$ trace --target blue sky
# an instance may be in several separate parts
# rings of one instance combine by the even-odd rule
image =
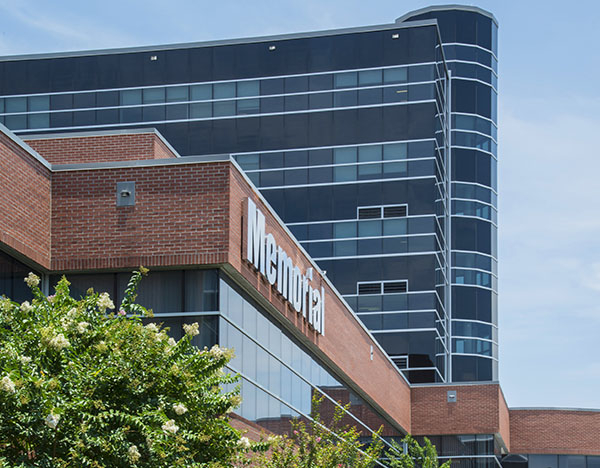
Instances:
[[[509,406],[600,407],[600,205],[598,201],[600,154],[595,138],[600,132],[600,92],[597,85],[600,74],[597,28],[600,23],[600,2],[585,0],[570,2],[547,1],[485,0],[470,3],[492,11],[500,22],[499,47],[500,78],[499,117],[499,202],[500,378]],[[0,0],[0,55],[133,46],[232,38],[388,23],[407,12],[430,4],[421,0],[330,1],[324,0],[182,1],[124,0],[82,1]]]

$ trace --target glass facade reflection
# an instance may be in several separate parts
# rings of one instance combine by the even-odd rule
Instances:
[[[497,332],[490,339],[471,335],[467,326],[453,339],[453,329],[466,320],[497,327],[497,209],[496,174],[497,144],[497,24],[484,12],[431,9],[388,25],[218,43],[32,58],[0,58],[0,117],[1,122],[22,136],[38,132],[155,127],[181,155],[231,154],[390,355],[413,383],[497,379]],[[404,291],[361,292],[361,283],[405,283]]]
[[[457,435],[427,436],[436,449],[439,457],[440,463],[450,460],[452,468],[501,468],[500,457],[500,448],[497,443],[493,434],[475,434],[471,435]],[[423,437],[417,437],[418,442],[423,443]]]
[[[220,279],[220,293],[219,345],[237,350],[236,357],[228,364],[231,371],[240,374],[243,403],[239,412],[241,416],[277,433],[283,433],[289,430],[289,421],[296,417],[309,418],[313,396],[325,397],[320,410],[326,422],[332,417],[335,407],[350,405],[343,422],[354,425],[367,438],[383,424],[385,437],[401,437],[400,433],[381,417],[342,381],[332,375],[329,370],[308,352],[297,340],[268,318],[267,314],[245,294],[238,290],[225,276]]]
[[[600,456],[568,455],[544,454],[511,454],[506,456],[502,460],[502,464],[503,468],[600,468]]]
[[[31,271],[41,277],[39,272],[26,265],[5,252],[0,251],[0,296],[4,296],[16,302],[31,301],[33,297],[29,288],[23,280]]]

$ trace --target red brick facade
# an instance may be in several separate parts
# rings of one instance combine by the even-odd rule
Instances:
[[[539,409],[540,410],[510,410],[511,451],[515,453],[558,454],[577,454],[600,455],[600,411],[590,411]]]
[[[52,188],[52,270],[74,270],[108,268],[131,268],[141,264],[149,267],[214,264],[227,262],[229,229],[228,206],[230,162],[217,163],[110,169],[54,172]],[[120,181],[134,181],[136,204],[131,207],[116,207],[116,183]]]
[[[501,405],[506,406],[499,388],[499,384],[479,384],[475,385],[447,385],[419,386],[411,388],[412,418],[411,428],[414,435],[477,434],[498,434],[506,446],[509,444],[510,437],[506,427],[501,424]],[[447,402],[447,391],[456,391],[456,402]]]
[[[51,173],[49,168],[35,158],[6,134],[0,131],[0,197],[0,243],[15,252],[28,258],[44,268],[50,267],[51,251]]]
[[[399,429],[418,435],[493,434],[512,453],[599,454],[600,412],[556,410],[509,410],[499,385],[495,383],[452,385],[418,385],[410,387],[329,283],[234,163],[227,160],[206,162],[180,159],[154,132],[32,139],[28,142],[53,163],[53,167],[16,139],[0,131],[0,179],[3,189],[0,194],[0,247],[36,263],[43,269],[56,272],[102,269],[129,269],[142,265],[154,267],[216,266],[224,270],[335,373],[353,382],[351,390],[389,419],[382,419],[365,405],[355,404],[346,390],[331,390],[344,402],[350,402],[352,412],[375,430],[383,423],[387,435]],[[244,201],[251,198],[266,217],[266,229],[304,272],[311,265],[316,272],[311,284],[325,287],[325,335],[318,334],[261,275],[243,259],[244,239]],[[135,182],[135,207],[117,207],[116,182]],[[236,417],[233,422],[250,431],[253,438],[261,436],[257,425]],[[76,163],[105,163],[94,167],[65,168],[60,165]],[[273,420],[271,430],[289,426],[289,421]],[[149,160],[142,165],[123,165],[127,160]],[[457,392],[456,402],[447,402],[448,390]],[[106,167],[106,162],[116,162],[112,167]]]
[[[94,163],[103,162],[174,158],[177,156],[165,144],[155,131],[148,130],[131,133],[109,133],[102,135],[88,135],[84,136],[62,135],[30,138],[24,137],[24,141],[30,146],[43,155],[46,160],[52,164]]]

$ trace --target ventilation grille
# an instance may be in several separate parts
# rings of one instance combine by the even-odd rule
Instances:
[[[380,294],[383,292],[385,294],[406,293],[408,289],[408,280],[401,280],[399,281],[378,282],[358,283],[358,295],[376,294]]]
[[[399,205],[397,206],[392,206],[384,207],[384,218],[406,217],[407,215],[407,205]]]
[[[381,294],[381,283],[379,282],[375,282],[373,283],[364,283],[358,284],[358,294],[360,295],[375,294]]]
[[[407,281],[396,281],[394,282],[388,282],[384,283],[383,288],[385,294],[398,293],[403,293],[407,292],[407,285],[408,287]]]
[[[399,357],[395,357],[391,358],[393,363],[400,369],[407,369],[408,367],[408,357],[406,356],[397,356]]]
[[[358,208],[358,219],[373,219],[388,218],[407,217],[407,204],[402,205],[398,205],[379,207],[370,207]]]
[[[374,208],[359,208],[358,211],[358,215],[359,219],[376,219],[381,218],[381,209],[380,207],[376,207]]]

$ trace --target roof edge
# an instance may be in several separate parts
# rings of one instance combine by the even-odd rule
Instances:
[[[441,382],[419,383],[412,383],[411,387],[415,388],[432,387],[449,387],[472,386],[500,386],[500,382],[496,380],[494,381],[480,381],[458,382]]]
[[[567,411],[576,412],[581,412],[600,413],[600,408],[580,408],[558,407],[509,407],[509,411],[556,411],[569,412]]]
[[[19,137],[6,127],[0,123],[0,133],[4,133],[8,138],[20,147],[45,167],[49,170],[52,170],[52,165],[36,151],[28,145]]]
[[[175,49],[185,49],[199,47],[221,46],[297,39],[355,33],[371,32],[381,30],[386,30],[434,25],[438,21],[429,19],[418,20],[405,24],[394,23],[364,26],[335,29],[264,36],[260,36],[241,38],[181,43],[114,48],[92,50],[57,52],[34,54],[24,54],[0,56],[0,62],[41,59],[64,58],[117,54],[148,52],[157,52]]]
[[[448,5],[435,5],[426,7],[409,12],[401,16],[395,20],[396,23],[411,22],[410,18],[420,14],[437,11],[452,10],[457,10],[468,11],[478,13],[488,17],[495,23],[498,28],[499,24],[495,16],[490,12],[479,7],[470,5],[450,4]]]
[[[154,134],[173,154],[177,159],[182,157],[156,128],[152,127],[143,127],[141,128],[111,129],[107,130],[97,130],[75,131],[35,133],[31,134],[24,134],[22,138],[24,140],[61,139],[67,139],[87,137],[95,137],[115,135],[142,134]]]

